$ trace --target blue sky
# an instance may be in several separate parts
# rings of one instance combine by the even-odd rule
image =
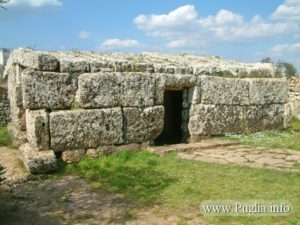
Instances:
[[[293,63],[300,70],[300,0],[254,0],[250,1],[230,0],[191,0],[187,1],[181,0],[164,1],[158,0],[114,0],[106,1],[42,0],[11,0],[6,6],[8,10],[0,10],[0,47],[13,48],[30,46],[42,50],[69,50],[76,49],[103,52],[133,52],[154,51],[170,53],[190,53],[204,55],[217,55],[223,58],[249,62],[259,61],[262,57],[271,57],[274,61],[283,60]]]

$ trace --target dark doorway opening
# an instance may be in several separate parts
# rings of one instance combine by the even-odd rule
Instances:
[[[183,91],[170,91],[166,90],[164,94],[164,106],[165,110],[164,119],[164,127],[162,132],[154,141],[155,145],[173,144],[180,143],[181,143],[183,138],[182,125],[182,121],[183,99]]]

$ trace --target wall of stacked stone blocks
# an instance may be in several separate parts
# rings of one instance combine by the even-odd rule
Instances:
[[[294,77],[290,79],[289,94],[289,100],[288,100],[290,104],[293,117],[300,118],[300,78],[298,77]]]
[[[6,127],[8,123],[10,120],[10,106],[7,93],[7,88],[4,82],[2,85],[0,81],[0,127]]]
[[[104,55],[87,55],[83,53],[52,53],[38,52],[27,50],[17,50],[12,53],[5,70],[5,75],[8,80],[8,91],[11,109],[11,121],[9,128],[14,137],[23,144],[20,148],[25,164],[32,173],[55,170],[56,166],[56,160],[54,152],[62,152],[66,159],[73,154],[83,156],[87,151],[97,155],[101,150],[116,148],[130,144],[135,144],[139,145],[153,141],[162,131],[164,124],[164,90],[183,90],[183,123],[182,127],[187,141],[192,142],[198,141],[207,136],[220,135],[228,133],[241,133],[247,131],[253,132],[283,126],[285,121],[286,104],[288,100],[288,84],[286,80],[267,78],[260,79],[250,78],[239,78],[239,71],[250,74],[254,69],[260,68],[264,74],[270,75],[273,71],[266,71],[263,65],[245,69],[245,65],[228,63],[224,75],[229,73],[235,78],[226,78],[213,76],[211,72],[211,64],[200,68],[175,59],[149,55],[144,56]],[[218,63],[216,67],[219,75],[225,69],[221,66],[227,63],[213,59]],[[186,60],[196,64],[206,65],[198,57]]]

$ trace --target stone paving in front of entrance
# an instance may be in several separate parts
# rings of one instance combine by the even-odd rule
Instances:
[[[300,172],[300,151],[289,150],[285,149],[269,149],[261,147],[257,147],[240,145],[231,145],[229,146],[212,148],[210,149],[200,148],[196,150],[187,151],[178,153],[177,156],[184,159],[191,160],[211,163],[224,164],[234,164],[247,167],[258,168],[265,168],[279,171],[292,172]]]
[[[172,152],[177,152],[177,157],[184,159],[204,162],[222,164],[235,164],[237,165],[255,168],[265,168],[280,171],[300,173],[300,151],[284,149],[269,149],[262,147],[249,146],[241,145],[236,142],[232,141],[210,139],[208,140],[204,140],[198,143],[179,144],[162,146],[149,147],[147,150],[156,154],[163,155]]]

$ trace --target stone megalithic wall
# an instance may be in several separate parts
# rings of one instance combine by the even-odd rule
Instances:
[[[300,78],[298,77],[292,77],[289,82],[289,104],[291,109],[292,115],[293,117],[300,118]]]
[[[286,79],[268,79],[264,78],[258,79],[250,78],[242,79],[222,78],[206,76],[201,76],[198,81],[199,84],[195,91],[193,102],[190,113],[189,129],[190,133],[190,141],[199,141],[205,136],[209,136],[247,132],[255,132],[267,129],[273,129],[285,125],[286,120],[285,116],[288,93],[288,87]]]
[[[20,148],[25,164],[30,172],[34,173],[51,171],[56,168],[56,154],[62,154],[62,159],[68,162],[77,161],[84,156],[85,152],[94,155],[110,153],[119,149],[138,149],[140,145],[144,146],[160,135],[164,126],[164,90],[183,90],[182,130],[186,141],[198,141],[205,136],[219,135],[226,133],[240,133],[246,130],[255,131],[274,128],[283,124],[288,87],[286,81],[279,79],[271,79],[274,75],[273,67],[268,64],[245,64],[228,61],[223,61],[216,57],[176,56],[153,54],[95,54],[84,52],[41,52],[24,49],[19,49],[12,52],[5,70],[4,76],[8,81],[8,92],[11,109],[11,121],[9,125],[10,130],[15,139],[24,144]],[[268,77],[263,79],[252,79],[253,73]],[[230,78],[218,77],[229,76]]]
[[[10,120],[10,106],[8,98],[7,89],[5,82],[4,84],[3,82],[2,85],[0,81],[0,127],[6,127],[8,123]]]

